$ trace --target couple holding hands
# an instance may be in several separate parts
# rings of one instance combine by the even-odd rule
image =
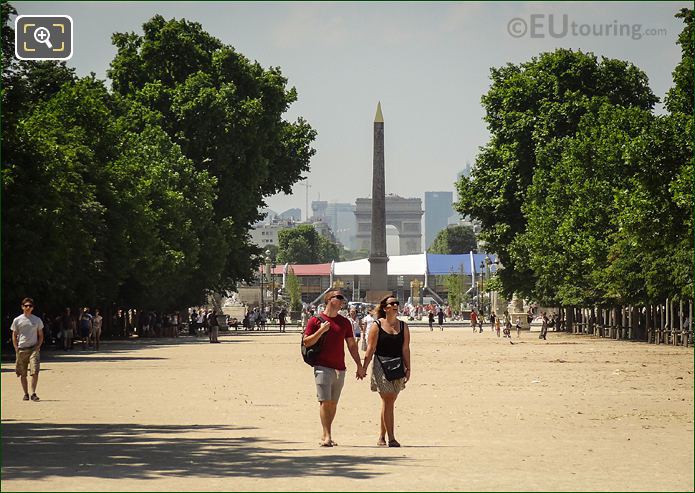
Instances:
[[[329,447],[337,445],[332,439],[331,426],[336,414],[338,402],[344,383],[346,369],[345,360],[345,343],[357,367],[356,378],[361,379],[367,376],[367,369],[374,358],[370,379],[372,391],[378,392],[382,400],[380,430],[377,446],[401,447],[394,434],[394,409],[396,398],[410,378],[410,336],[407,324],[397,319],[399,302],[395,296],[387,296],[380,301],[372,317],[376,320],[369,331],[368,347],[362,362],[350,321],[338,313],[346,299],[338,289],[327,292],[324,297],[325,307],[323,314],[310,318],[304,331],[303,344],[308,348],[321,341],[321,349],[313,364],[317,395],[320,406],[320,418],[323,430],[320,446]]]

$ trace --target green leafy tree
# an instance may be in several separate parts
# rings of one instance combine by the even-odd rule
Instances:
[[[523,211],[527,220],[527,230],[516,238],[515,242],[524,246],[535,280],[534,293],[543,301],[568,305],[600,303],[610,295],[600,284],[601,274],[608,264],[608,254],[612,241],[611,235],[617,230],[613,219],[620,213],[620,204],[615,201],[617,191],[630,189],[630,178],[635,171],[634,164],[626,160],[628,150],[634,140],[640,137],[653,116],[647,111],[636,108],[622,108],[606,103],[597,114],[587,113],[582,119],[576,134],[546,147],[544,153],[539,155],[540,166],[527,193]]]
[[[316,263],[318,254],[318,234],[311,225],[300,225],[293,228],[288,228],[278,232],[278,249],[277,258],[279,263],[297,263],[301,264]]]
[[[180,150],[158,126],[136,123],[128,101],[115,101],[100,80],[85,78],[63,87],[47,100],[38,102],[16,128],[18,140],[24,143],[21,147],[10,146],[3,158],[3,228],[13,234],[3,234],[4,290],[5,301],[14,300],[28,292],[33,293],[48,308],[59,308],[66,304],[116,302],[140,307],[144,301],[152,308],[174,308],[180,302],[198,300],[203,288],[194,275],[208,269],[222,270],[215,256],[202,248],[199,238],[206,238],[206,245],[222,244],[219,229],[211,221],[215,179],[197,171]]]
[[[337,246],[328,239],[320,235],[312,225],[303,224],[295,227],[282,230],[278,232],[278,251],[277,255],[278,263],[291,263],[308,264],[329,262],[333,260],[339,260],[339,250]]]
[[[324,236],[320,236],[319,239],[318,258],[318,262],[322,263],[340,260],[340,250],[337,244],[336,244],[329,239]]]
[[[516,291],[528,297],[553,297],[553,292],[536,292],[536,277],[538,273],[532,265],[534,261],[522,236],[527,230],[528,217],[523,211],[526,203],[538,201],[537,197],[527,197],[532,183],[541,194],[548,184],[543,181],[562,152],[562,140],[574,136],[583,117],[588,114],[595,114],[606,104],[649,111],[657,100],[648,86],[646,75],[635,66],[623,61],[605,58],[598,60],[594,55],[560,48],[553,53],[544,53],[528,62],[517,65],[510,64],[491,70],[492,86],[482,99],[491,138],[476,159],[476,166],[470,178],[463,177],[457,184],[460,199],[455,208],[463,215],[468,215],[480,221],[482,226],[480,238],[486,242],[489,250],[497,253],[505,268],[499,274],[506,296]]]
[[[290,306],[292,311],[298,311],[302,309],[301,288],[301,283],[298,277],[294,273],[291,267],[287,275],[286,282],[285,286],[290,298]]]
[[[282,120],[282,115],[297,98],[295,88],[286,88],[287,80],[277,67],[263,68],[205,32],[200,24],[183,20],[166,20],[158,14],[143,25],[144,34],[118,33],[113,35],[113,41],[118,51],[108,72],[115,92],[160,114],[161,126],[199,171],[204,171],[216,178],[214,216],[218,224],[224,224],[224,242],[214,251],[225,259],[223,268],[208,287],[227,287],[238,279],[251,279],[254,265],[259,262],[259,249],[251,244],[248,230],[259,217],[258,209],[265,205],[264,197],[280,192],[290,193],[292,185],[309,169],[309,160],[315,151],[309,146],[316,136],[314,130],[301,118],[293,123]]]
[[[463,276],[454,272],[444,276],[444,284],[447,290],[448,296],[448,303],[454,311],[458,312],[460,310],[461,304],[464,301]]]
[[[13,56],[12,5],[2,3],[3,200],[3,298],[6,306],[15,306],[18,298],[30,292],[48,309],[61,308],[66,304],[111,302],[162,309],[200,302],[210,288],[232,287],[236,281],[249,278],[259,262],[260,249],[251,245],[248,230],[267,196],[290,188],[308,168],[315,132],[302,119],[290,124],[281,118],[297,95],[277,68],[264,69],[205,33],[199,24],[153,18],[144,25],[144,35],[114,34],[118,52],[109,72],[113,80],[114,93],[93,76],[78,80],[65,63],[17,61]]]
[[[682,51],[682,58],[673,73],[674,86],[668,92],[665,99],[665,104],[668,110],[672,113],[682,113],[688,115],[693,115],[694,85],[694,69],[695,33],[693,29],[693,9],[682,8],[675,16],[684,20],[685,27],[677,39]]]
[[[452,225],[442,230],[438,233],[429,250],[430,253],[441,254],[460,254],[472,252],[477,252],[477,243],[475,234],[472,227],[460,225]]]
[[[599,276],[611,298],[630,303],[641,302],[653,303],[676,297],[691,298],[693,293],[693,148],[692,144],[693,126],[693,9],[683,9],[675,16],[682,19],[685,25],[678,39],[682,52],[682,59],[673,73],[674,86],[667,93],[666,106],[671,114],[653,117],[639,137],[631,142],[625,153],[625,160],[631,164],[633,171],[626,186],[614,191],[617,212],[613,219],[614,232],[608,258],[608,265]]]

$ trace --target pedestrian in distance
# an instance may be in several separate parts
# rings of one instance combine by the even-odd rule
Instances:
[[[546,339],[547,335],[548,327],[549,320],[547,316],[546,312],[542,312],[542,322],[541,331],[539,337],[539,339],[548,340]]]
[[[430,331],[433,331],[433,327],[435,316],[434,318],[434,314],[432,310],[431,309],[428,313],[428,319]]]
[[[356,374],[356,379],[363,379],[366,374],[361,363],[357,346],[350,321],[338,313],[346,299],[339,289],[333,289],[324,294],[325,309],[319,316],[310,318],[304,331],[303,345],[310,347],[317,343],[325,334],[320,351],[313,365],[314,379],[316,387],[320,418],[322,429],[322,437],[319,444],[323,447],[332,447],[338,444],[333,440],[332,425],[336,415],[338,403],[344,383],[346,369],[344,348],[346,344],[357,367]]]
[[[360,321],[357,316],[357,310],[353,306],[349,312],[348,318],[352,326],[353,334],[355,339],[359,346],[361,335],[361,326]]]
[[[472,310],[470,314],[470,323],[474,333],[476,333],[476,330],[478,322],[478,318],[477,314],[475,310]]]
[[[103,318],[100,309],[96,307],[94,317],[92,321],[92,331],[90,335],[91,343],[98,352],[100,345],[100,340],[103,323]]]
[[[437,315],[438,319],[438,324],[441,331],[443,331],[444,320],[445,316],[444,312],[441,306],[440,305],[439,310]]]
[[[219,323],[216,310],[217,309],[213,309],[211,313],[210,313],[208,317],[209,331],[209,339],[210,343],[219,343],[218,337],[219,335]]]
[[[521,327],[520,320],[521,319],[517,318],[515,324],[515,326],[517,334],[517,338],[520,338]]]
[[[189,335],[193,336],[197,335],[197,323],[198,317],[197,313],[194,308],[190,314],[189,321]]]
[[[310,317],[309,318],[309,314],[308,309],[304,308],[301,313],[301,318],[300,325],[303,330],[306,326]]]
[[[362,329],[361,348],[363,351],[367,351],[367,343],[370,329],[375,319],[373,317],[371,312],[372,306],[369,307],[370,310],[361,320]]]
[[[86,351],[89,336],[92,331],[92,316],[89,312],[89,307],[84,307],[79,317],[79,334],[82,344],[82,349]]]
[[[40,368],[40,351],[44,338],[43,329],[44,325],[42,320],[33,314],[34,303],[32,298],[27,297],[22,300],[21,307],[23,313],[14,319],[11,325],[12,341],[16,354],[16,364],[15,371],[20,380],[24,394],[23,400],[40,401],[36,393]],[[31,375],[31,397],[29,394],[27,374]]]
[[[370,387],[373,392],[378,392],[382,401],[380,420],[380,429],[377,446],[400,447],[400,443],[395,438],[395,402],[399,394],[405,387],[411,376],[410,344],[410,337],[408,325],[397,318],[399,302],[395,296],[387,296],[381,300],[376,310],[375,320],[370,331],[367,351],[364,358],[363,367],[366,371],[373,357],[374,361],[372,368],[370,380]],[[402,377],[388,380],[382,361],[399,357],[403,370]]]
[[[67,351],[73,349],[73,339],[75,335],[77,328],[77,321],[74,315],[71,311],[71,307],[66,307],[61,319],[61,332],[63,343],[63,349]]]
[[[286,321],[287,313],[285,309],[286,308],[282,308],[278,314],[278,320],[280,332],[285,332],[286,330]]]

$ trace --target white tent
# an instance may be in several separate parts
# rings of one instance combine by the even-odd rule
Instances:
[[[440,254],[422,254],[390,256],[387,266],[387,273],[391,276],[412,276],[456,274],[460,273],[469,276],[479,273],[486,263],[494,274],[497,269],[497,257],[493,253],[489,256],[484,253],[471,253],[465,254],[448,255]],[[333,263],[332,272],[333,276],[370,276],[370,267],[369,260],[365,259]]]
[[[426,254],[422,254],[390,256],[387,266],[387,271],[388,275],[414,275],[421,276],[426,274],[427,268],[427,263]],[[334,262],[333,273],[336,276],[370,276],[370,265],[368,259],[361,259],[352,261],[340,262]]]

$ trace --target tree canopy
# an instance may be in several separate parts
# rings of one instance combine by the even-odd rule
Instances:
[[[665,98],[671,114],[658,116],[651,111],[658,100],[648,85],[646,75],[632,64],[567,49],[543,54],[529,62],[491,70],[492,86],[482,99],[491,139],[478,156],[472,176],[458,181],[460,201],[456,205],[457,210],[482,222],[481,238],[487,242],[489,250],[497,253],[505,268],[498,272],[505,294],[515,292],[544,302],[567,304],[652,302],[676,295],[692,296],[692,10],[685,9],[678,14],[687,24],[679,40],[683,49],[683,59],[674,72],[674,87]]]
[[[460,254],[472,252],[477,252],[477,242],[474,230],[471,226],[457,225],[452,225],[440,231],[436,236],[428,252],[438,254]]]
[[[216,252],[225,261],[215,284],[207,287],[228,287],[239,279],[248,278],[254,259],[260,252],[250,241],[248,231],[254,222],[260,219],[259,208],[265,206],[264,197],[280,192],[291,193],[291,188],[309,168],[309,161],[315,151],[310,146],[316,132],[301,118],[293,123],[282,120],[282,115],[297,98],[296,89],[286,87],[287,81],[278,67],[263,68],[205,32],[200,24],[183,20],[166,20],[157,14],[143,25],[144,34],[116,33],[112,39],[118,51],[108,71],[115,93],[138,103],[157,114],[161,127],[181,149],[197,170],[207,172],[217,180],[214,219],[224,230],[224,242]]]
[[[337,245],[318,233],[312,225],[303,224],[292,228],[287,228],[278,232],[278,244],[277,263],[296,263],[301,264],[324,263],[334,261],[338,261],[340,252]]]
[[[93,76],[80,78],[62,63],[20,61],[13,58],[12,5],[2,3],[3,205],[3,300],[10,311],[22,296],[34,296],[46,310],[79,304],[114,304],[164,309],[193,305],[203,300],[207,290],[231,288],[240,281],[252,278],[261,250],[251,244],[248,231],[268,195],[289,189],[308,168],[315,132],[301,118],[292,124],[281,117],[297,96],[278,68],[263,69],[206,33],[199,24],[154,17],[143,25],[144,34],[114,34],[113,41],[118,51],[109,71],[114,91]]]

